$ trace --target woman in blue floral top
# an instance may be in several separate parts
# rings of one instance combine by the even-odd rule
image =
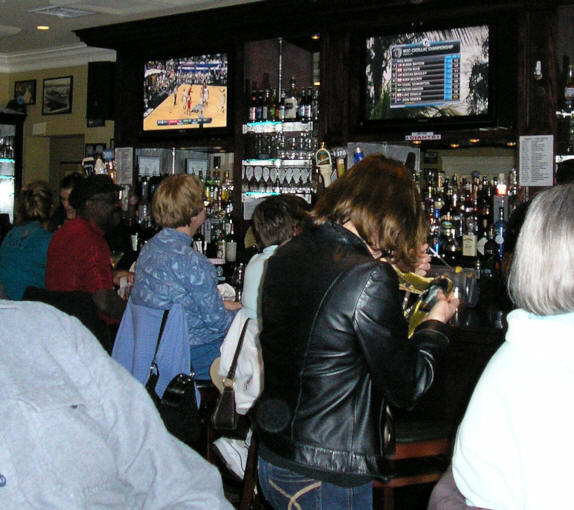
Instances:
[[[217,278],[215,268],[204,255],[192,249],[192,236],[206,219],[202,182],[195,176],[182,174],[168,177],[163,180],[153,196],[152,212],[155,222],[162,227],[161,231],[145,244],[137,260],[134,285],[131,295],[134,304],[159,309],[167,309],[176,303],[184,305],[191,349],[191,362],[198,380],[209,380],[209,368],[212,362],[219,354],[219,348],[238,308],[242,304],[223,300],[217,288]]]

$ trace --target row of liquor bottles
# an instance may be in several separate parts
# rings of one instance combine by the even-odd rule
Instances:
[[[319,87],[304,87],[298,88],[295,77],[291,77],[290,84],[288,89],[282,89],[278,92],[278,88],[252,89],[249,101],[249,105],[247,117],[248,122],[273,121],[297,121],[304,122],[317,121],[319,114]]]
[[[471,179],[459,179],[456,175],[441,182],[428,184],[424,197],[425,210],[429,221],[429,245],[437,258],[441,258],[451,265],[459,265],[467,267],[479,267],[482,276],[493,276],[498,273],[504,252],[504,245],[508,218],[518,203],[518,189],[515,170],[511,170],[508,175],[501,174],[490,179],[486,176],[473,175]]]
[[[228,276],[229,268],[233,266],[237,260],[237,239],[234,225],[231,216],[227,214],[222,216],[208,216],[194,235],[192,245],[195,250],[209,258],[215,265],[218,278],[222,283]],[[147,241],[156,234],[159,230],[150,216],[139,218],[137,213],[134,218],[130,218],[128,225],[132,252],[135,254],[134,259]]]
[[[231,216],[227,215],[223,217],[208,216],[205,221],[196,232],[193,239],[193,246],[195,250],[209,258],[217,260],[219,264],[228,263],[234,263],[237,259],[237,239],[234,225]]]
[[[135,187],[131,187],[124,193],[125,197],[124,214],[132,232],[132,249],[137,252],[145,242],[158,231],[152,217],[151,207],[153,195],[165,175],[163,176],[140,176]],[[190,173],[195,175],[203,182],[207,219],[217,220],[218,224],[225,219],[230,219],[233,209],[233,198],[234,186],[228,171],[224,172],[224,178],[221,177],[221,172],[219,168],[205,169],[205,176],[202,169],[191,169]]]

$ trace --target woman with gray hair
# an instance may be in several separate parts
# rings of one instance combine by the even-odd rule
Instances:
[[[508,281],[509,295],[518,308],[509,314],[506,340],[488,364],[478,383],[458,431],[453,460],[454,482],[468,505],[499,510],[535,510],[571,507],[571,463],[574,456],[574,412],[569,401],[574,389],[574,183],[555,187],[538,194],[530,207],[518,239]],[[432,508],[452,508],[447,505]]]

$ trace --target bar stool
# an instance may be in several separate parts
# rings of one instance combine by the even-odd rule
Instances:
[[[447,468],[450,460],[452,446],[451,433],[452,426],[446,422],[423,419],[406,420],[395,417],[395,451],[387,457],[394,471],[388,481],[375,480],[373,484],[373,505],[375,510],[394,510],[394,489],[404,487],[437,482]]]
[[[200,442],[195,449],[202,454],[207,461],[215,463],[215,455],[212,448],[212,442],[216,439],[217,435],[211,424],[211,417],[216,407],[219,394],[218,390],[210,380],[196,380],[196,386],[200,394],[201,401],[199,411],[201,419],[201,424],[202,432]]]
[[[257,482],[258,478],[257,473],[258,465],[257,442],[256,434],[252,434],[251,440],[248,452],[240,502],[239,505],[239,510],[262,510],[263,508],[257,489]]]

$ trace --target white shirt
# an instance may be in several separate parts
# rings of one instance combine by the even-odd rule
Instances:
[[[520,310],[514,310],[508,317],[509,327],[505,342],[489,362],[476,387],[457,435],[453,460],[453,473],[456,484],[470,505],[498,510],[546,510],[572,507],[572,482],[574,451],[574,407],[572,403],[574,392],[574,313],[542,317]]]
[[[247,265],[245,270],[243,291],[242,296],[242,308],[248,317],[254,319],[261,318],[261,288],[266,270],[268,259],[274,254],[279,245],[272,245],[265,248],[262,253],[257,254],[252,257]]]
[[[106,354],[97,341],[78,320],[40,303],[0,301],[0,508],[4,510],[95,509],[120,510],[233,509],[224,497],[220,477],[216,469],[192,450],[168,434],[143,386]]]

